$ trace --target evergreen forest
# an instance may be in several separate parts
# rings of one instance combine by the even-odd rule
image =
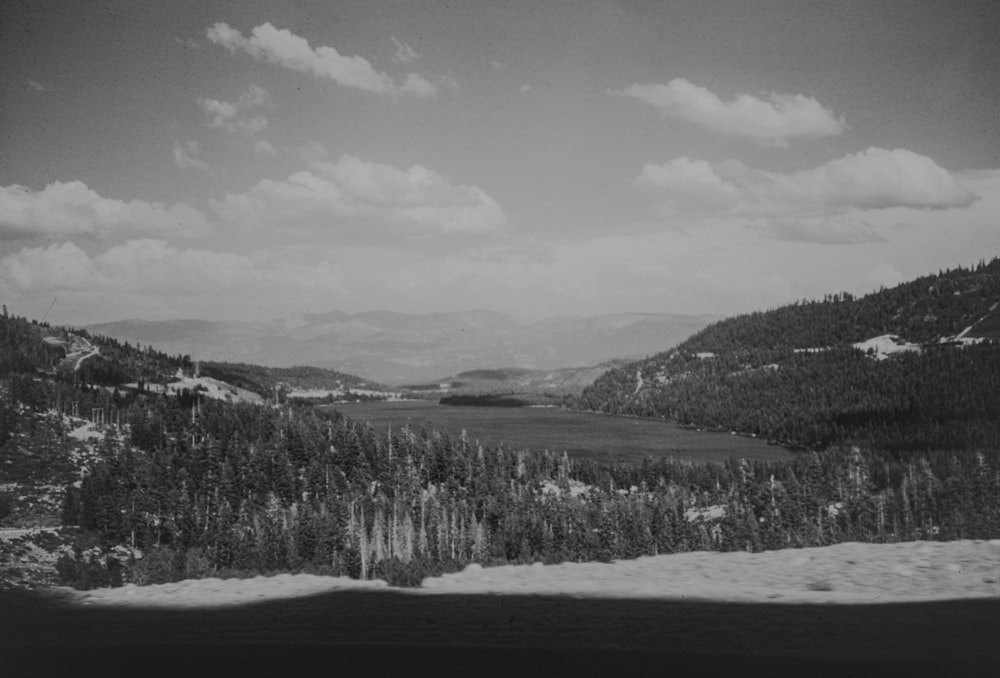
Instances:
[[[212,400],[197,391],[171,395],[143,386],[195,368],[190,360],[5,315],[0,319],[0,462],[29,458],[36,466],[70,473],[60,492],[60,522],[78,530],[77,548],[58,562],[61,579],[80,588],[125,583],[149,584],[194,577],[306,572],[384,579],[395,585],[416,586],[427,576],[482,564],[608,560],[694,550],[756,550],[823,545],[846,541],[984,538],[1000,535],[1000,409],[1000,347],[993,340],[1000,265],[996,260],[973,269],[948,272],[859,299],[842,296],[722,321],[669,352],[610,372],[583,395],[582,406],[604,411],[670,418],[684,424],[725,428],[802,445],[792,461],[701,464],[669,460],[607,465],[572,458],[559,451],[503,449],[425,429],[380,431],[331,411],[299,403],[261,404]],[[850,345],[887,332],[924,347],[878,360]],[[79,470],[69,462],[76,442],[69,429],[99,412],[101,434]],[[68,367],[65,344],[82,337],[100,353]],[[976,324],[975,342],[941,342]],[[228,366],[248,380],[262,378],[250,368]],[[0,481],[9,480],[17,464],[0,464]],[[934,315],[933,332],[911,318]]]

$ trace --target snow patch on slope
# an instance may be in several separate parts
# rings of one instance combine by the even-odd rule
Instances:
[[[897,353],[910,352],[918,352],[922,349],[919,345],[906,342],[897,335],[886,334],[875,337],[862,342],[854,343],[853,347],[871,356],[874,360],[883,360]]]

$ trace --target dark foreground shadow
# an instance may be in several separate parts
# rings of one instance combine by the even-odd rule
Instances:
[[[163,675],[416,676],[617,676],[626,671],[652,675],[886,676],[993,676],[1000,666],[1000,600],[961,601],[854,606],[751,604],[485,595],[422,596],[393,592],[342,592],[236,607],[180,610],[80,607],[38,594],[0,593],[0,674],[7,676]]]

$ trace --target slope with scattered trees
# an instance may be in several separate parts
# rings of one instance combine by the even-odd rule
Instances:
[[[727,429],[818,449],[833,445],[856,444],[888,450],[970,450],[1000,447],[1000,345],[1000,258],[971,268],[947,271],[858,298],[844,294],[726,319],[707,328],[671,350],[608,372],[586,390],[580,400],[582,407],[606,412],[661,417],[696,426]]]
[[[275,387],[283,387],[288,389],[319,390],[351,389],[384,390],[383,386],[350,374],[328,369],[304,366],[285,368],[268,367],[239,363],[213,362],[201,362],[200,367],[201,374],[259,394],[265,398],[273,395]]]

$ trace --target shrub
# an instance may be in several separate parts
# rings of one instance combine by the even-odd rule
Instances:
[[[184,555],[184,577],[198,579],[212,576],[214,569],[212,560],[203,548],[194,547],[187,550]]]
[[[342,552],[341,556],[345,571],[348,576],[353,579],[360,579],[362,575],[362,560],[360,552],[356,549],[352,548],[347,548]]]
[[[78,560],[69,554],[63,554],[56,560],[56,569],[59,580],[62,585],[73,586],[78,578]]]
[[[376,563],[372,569],[371,578],[384,580],[391,586],[414,588],[420,586],[423,579],[431,574],[425,562],[421,560],[412,560],[406,563],[396,558],[392,558]]]
[[[79,590],[87,590],[104,587],[117,587],[123,584],[123,569],[121,563],[115,558],[108,555],[103,564],[97,554],[93,553],[85,558],[82,551],[76,550],[73,555],[64,554],[56,560],[56,570],[61,584],[70,586]]]
[[[177,562],[177,554],[172,548],[162,546],[149,549],[141,559],[137,560],[129,571],[129,581],[138,585],[160,584],[179,580],[181,572]]]
[[[10,515],[13,511],[14,500],[12,494],[5,492],[0,492],[0,521],[1,521]]]

